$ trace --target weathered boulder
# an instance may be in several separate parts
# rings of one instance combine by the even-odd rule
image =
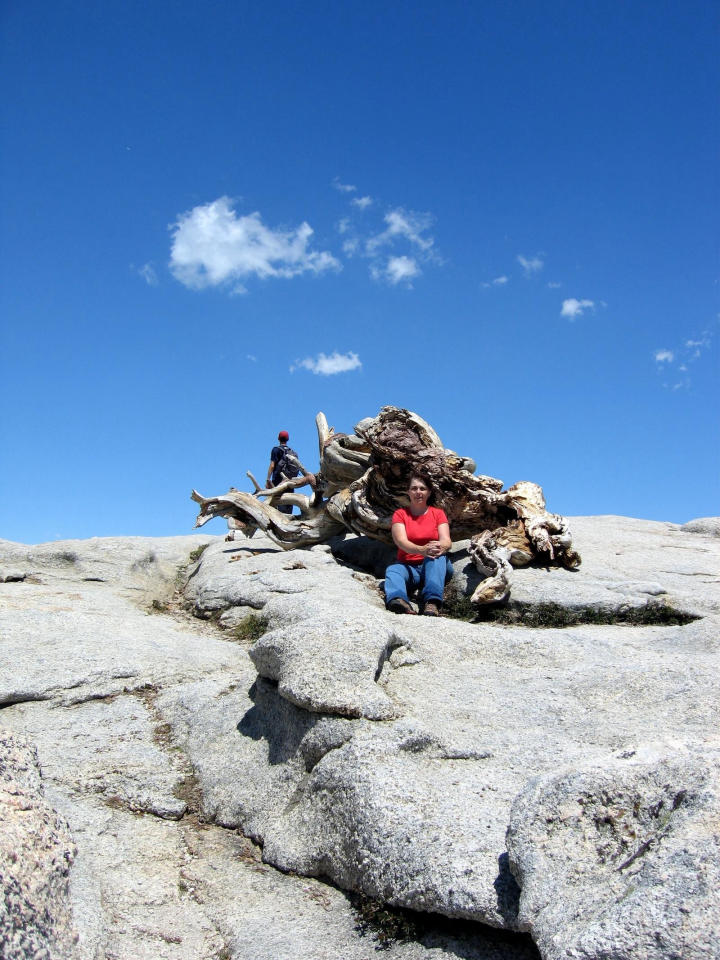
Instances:
[[[522,928],[530,930],[547,960],[573,957],[579,960],[664,960],[668,958],[717,958],[720,954],[718,918],[718,889],[720,885],[720,752],[660,745],[609,758],[600,766],[593,763],[533,780],[514,802],[507,837],[511,868],[521,887],[519,921]]]

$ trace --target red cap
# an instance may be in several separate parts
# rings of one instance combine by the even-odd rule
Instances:
[[[283,430],[279,432],[278,436],[278,440],[282,442],[287,442],[289,439],[289,434],[287,431]]]

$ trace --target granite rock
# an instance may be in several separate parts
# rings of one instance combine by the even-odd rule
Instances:
[[[3,894],[0,903],[0,946],[4,960],[24,960],[29,957],[66,959],[73,956],[74,946],[69,890],[69,875],[76,851],[67,823],[46,800],[36,753],[26,742],[4,730],[0,730],[0,889]]]
[[[717,890],[720,884],[720,751],[685,748],[663,744],[627,752],[598,764],[588,764],[533,780],[513,803],[507,839],[511,868],[521,887],[519,919],[521,928],[531,931],[546,960],[625,960],[663,960],[670,957],[708,959],[720,957]]]

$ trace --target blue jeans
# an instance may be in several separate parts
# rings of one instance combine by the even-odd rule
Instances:
[[[408,587],[420,587],[423,602],[433,601],[440,604],[443,597],[445,582],[453,575],[453,567],[447,555],[436,558],[426,558],[418,565],[399,563],[392,564],[386,569],[385,580],[385,588],[386,606],[394,599],[401,598],[408,601]]]

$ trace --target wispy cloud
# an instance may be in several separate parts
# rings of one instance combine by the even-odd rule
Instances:
[[[716,327],[709,327],[695,337],[685,339],[679,346],[670,348],[663,347],[655,350],[653,356],[658,372],[669,379],[663,380],[663,387],[675,391],[691,387],[692,381],[690,375],[693,368],[705,353],[713,347],[717,331]]]
[[[328,376],[351,371],[363,367],[358,354],[351,352],[342,355],[336,351],[331,354],[327,355],[321,351],[315,358],[309,357],[295,362],[289,369],[291,373],[298,369],[306,369],[316,375]]]
[[[335,177],[332,183],[333,187],[340,192],[345,193],[349,193],[356,192],[357,188],[355,185],[347,184],[342,183],[338,177]]]
[[[558,289],[562,287],[562,283],[560,282],[548,282],[546,286],[550,289]]]
[[[526,277],[531,276],[539,272],[543,269],[544,263],[539,254],[531,258],[526,258],[525,256],[518,254],[516,258],[518,262],[522,267]]]
[[[264,278],[290,278],[306,272],[317,274],[333,269],[342,269],[339,261],[327,251],[313,251],[308,248],[314,230],[305,222],[295,229],[272,229],[264,224],[258,211],[242,217],[237,215],[228,197],[222,197],[210,203],[198,206],[180,215],[171,227],[172,239],[170,268],[175,278],[188,287],[197,289],[234,283],[233,292],[246,292],[241,280],[253,276]]]
[[[384,220],[387,226],[384,231],[369,238],[366,242],[366,252],[371,255],[384,246],[394,244],[397,240],[405,239],[422,251],[428,253],[434,245],[434,237],[424,235],[434,221],[430,214],[407,211],[399,207],[390,211],[385,215]]]
[[[152,262],[148,262],[138,269],[138,273],[146,282],[149,286],[158,286],[158,279],[156,271]]]
[[[579,300],[575,298],[569,298],[563,301],[560,315],[573,320],[577,317],[582,315],[585,310],[594,310],[595,306],[595,302],[588,299]]]
[[[696,359],[700,357],[706,348],[710,346],[711,338],[707,333],[702,338],[697,340],[689,339],[685,341],[685,347],[690,353],[689,359]]]
[[[506,285],[509,281],[509,277],[505,275],[502,275],[495,278],[491,281],[482,283],[482,287],[487,288],[494,286],[502,286]]]
[[[255,363],[257,362],[257,358],[255,355],[251,354],[246,354],[246,359],[250,361],[251,362]]]
[[[372,279],[394,286],[403,285],[411,288],[413,279],[422,275],[422,265],[430,263],[441,264],[442,260],[435,250],[435,241],[430,231],[435,218],[429,213],[416,211],[397,206],[389,209],[382,215],[381,228],[378,222],[380,216],[376,199],[369,195],[355,196],[349,201],[350,215],[342,217],[336,224],[336,229],[342,238],[342,252],[348,258],[359,256],[369,260],[369,273]],[[349,184],[342,184],[336,179],[335,186],[348,192]]]

